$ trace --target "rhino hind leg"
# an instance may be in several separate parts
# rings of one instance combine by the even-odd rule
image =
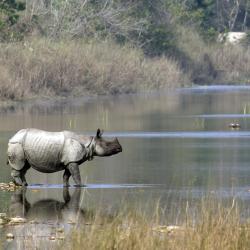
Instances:
[[[70,163],[67,168],[72,176],[73,179],[76,185],[75,186],[79,187],[84,186],[83,184],[82,186],[80,172],[79,167],[77,163]]]
[[[24,186],[28,186],[28,184],[26,180],[25,175],[27,171],[30,167],[30,166],[27,161],[26,162],[23,169],[20,170],[20,177],[22,181],[22,185]]]
[[[28,164],[25,164],[24,168],[20,170],[15,170],[17,169],[12,168],[11,173],[11,175],[15,184],[21,186],[26,186],[28,185],[26,180],[25,175],[27,171],[30,167]]]
[[[17,170],[13,168],[12,167],[11,174],[11,175],[13,179],[13,181],[16,185],[21,186],[23,185],[23,182],[21,178],[21,171]]]
[[[25,170],[25,160],[23,148],[21,144],[19,143],[9,143],[8,146],[8,153],[7,151],[8,157],[8,162],[11,168],[12,168],[11,173],[11,175],[15,184],[18,185],[24,185],[26,184],[22,182],[26,181],[24,176],[27,170]]]

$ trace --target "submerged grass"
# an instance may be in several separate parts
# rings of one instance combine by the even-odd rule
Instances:
[[[144,90],[174,87],[179,87],[188,82],[187,78],[180,69],[177,62],[167,58],[147,59],[142,52],[137,49],[126,46],[120,46],[110,41],[98,42],[70,41],[53,41],[45,40],[40,38],[14,44],[0,44],[0,70],[1,74],[0,83],[0,99],[6,99],[17,100],[30,98],[38,96],[64,96],[96,94],[105,94],[132,93],[140,90]]]
[[[143,211],[125,210],[119,212],[111,218],[106,219],[100,214],[95,215],[91,224],[87,226],[83,226],[72,231],[69,239],[62,246],[63,249],[80,249],[84,248],[89,249],[154,249],[219,249],[249,249],[250,245],[250,225],[246,222],[242,223],[239,210],[237,204],[233,200],[230,206],[224,206],[220,203],[208,201],[203,201],[199,207],[195,216],[187,204],[185,211],[186,220],[181,225],[167,226],[167,222],[163,222],[160,215],[162,211],[157,207],[152,216],[147,216]]]

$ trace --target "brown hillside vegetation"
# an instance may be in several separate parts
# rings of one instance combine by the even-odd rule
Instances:
[[[146,90],[172,87],[179,87],[189,82],[188,78],[185,76],[176,62],[170,59],[164,57],[153,59],[148,59],[138,50],[125,46],[121,47],[111,42],[95,43],[90,43],[73,41],[55,42],[41,39],[11,44],[0,44],[0,67],[1,71],[0,86],[0,98],[16,100],[31,98],[37,96],[64,96],[77,95],[131,93],[141,90]]]

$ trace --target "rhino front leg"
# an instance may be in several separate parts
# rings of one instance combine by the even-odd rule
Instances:
[[[69,171],[72,176],[75,183],[77,187],[84,186],[81,183],[81,178],[78,164],[76,163],[70,163],[67,168],[68,168]]]
[[[15,184],[20,186],[24,185],[23,184],[21,177],[21,172],[18,170],[12,168],[11,173],[11,175]]]
[[[66,168],[64,173],[63,176],[63,183],[64,187],[68,187],[69,185],[69,179],[71,175],[70,171],[68,171],[70,170]]]

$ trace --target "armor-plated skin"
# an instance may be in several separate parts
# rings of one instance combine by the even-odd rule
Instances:
[[[9,140],[7,153],[8,155],[8,163],[12,169],[11,174],[15,183],[18,185],[27,185],[25,177],[27,170],[31,167],[40,172],[49,173],[65,170],[63,177],[64,186],[69,186],[69,177],[72,176],[77,186],[81,186],[81,178],[78,166],[87,160],[92,160],[94,156],[109,156],[121,152],[122,148],[116,137],[113,141],[105,141],[99,128],[95,137],[91,136],[83,136],[70,131],[54,132],[50,132],[37,129],[23,129],[19,131]]]

